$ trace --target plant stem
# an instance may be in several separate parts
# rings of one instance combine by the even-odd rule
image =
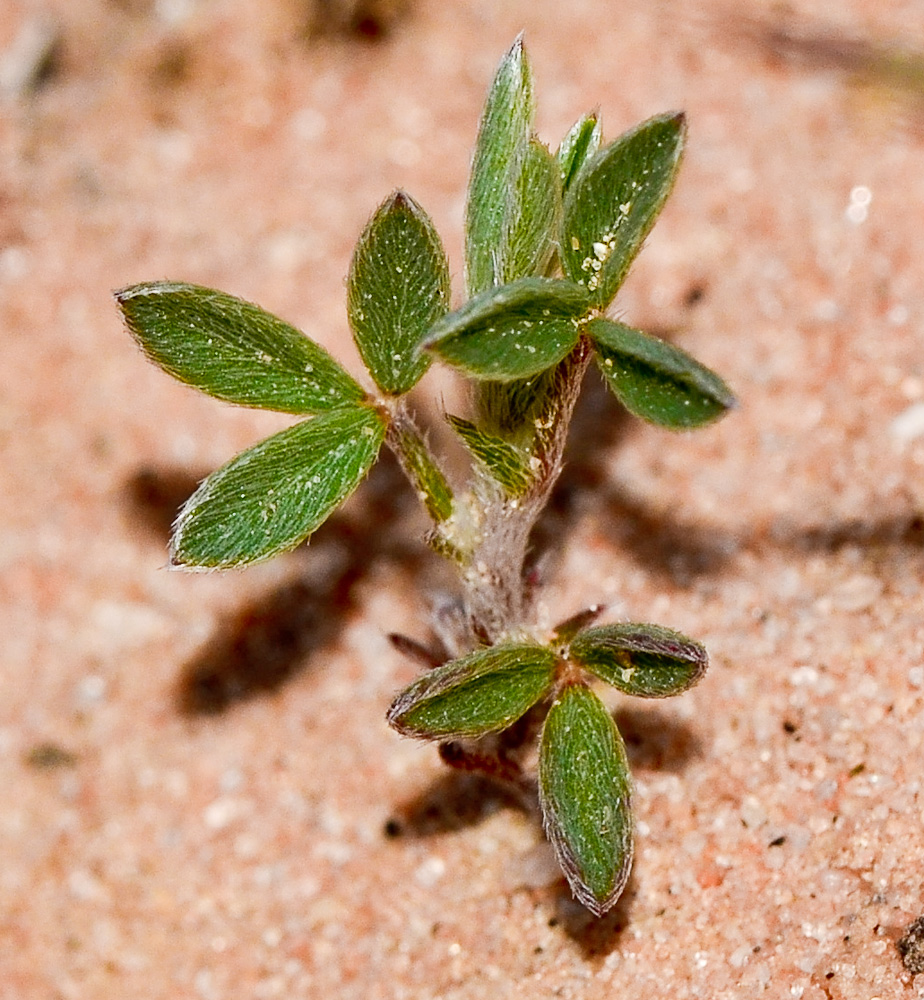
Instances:
[[[561,472],[568,427],[591,354],[590,342],[583,336],[570,355],[559,364],[541,407],[529,415],[534,423],[533,466],[536,476],[525,496],[510,499],[491,481],[480,481],[477,499],[482,505],[478,540],[463,573],[465,607],[474,635],[483,642],[495,643],[504,637],[514,636],[530,630],[532,606],[525,583],[524,570],[532,530]]]
[[[407,408],[401,402],[392,410],[386,440],[434,522],[431,545],[459,567],[463,586],[463,604],[468,636],[460,637],[462,646],[470,648],[529,633],[532,625],[532,602],[526,586],[524,571],[531,533],[562,470],[567,431],[591,355],[591,344],[583,336],[569,356],[559,363],[543,393],[540,404],[528,413],[532,442],[530,463],[535,475],[525,495],[511,499],[489,476],[479,477],[467,504],[454,497],[444,474]]]
[[[386,443],[395,456],[433,521],[438,525],[452,517],[454,503],[453,492],[441,467],[429,448],[423,435],[403,400],[398,400],[389,415]]]

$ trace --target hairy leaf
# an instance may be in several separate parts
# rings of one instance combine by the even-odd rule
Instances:
[[[302,415],[325,412],[364,398],[364,391],[325,350],[290,325],[255,305],[219,291],[183,282],[157,282],[130,286],[114,293],[128,329],[149,358],[176,378],[215,397],[235,403]]]
[[[580,322],[588,306],[586,291],[574,282],[564,280],[530,277],[488,290],[465,303],[461,308],[445,317],[432,328],[424,342],[424,347],[436,353],[444,360],[475,378],[502,381],[527,378],[545,370],[564,358],[577,342]]]
[[[470,422],[458,417],[447,415],[447,420],[462,439],[469,451],[483,466],[509,497],[516,498],[526,493],[533,479],[533,475],[526,457],[520,449],[498,437],[480,429]]]
[[[402,734],[429,739],[448,739],[474,737],[507,728],[545,695],[550,688],[556,667],[556,655],[548,648],[530,644],[510,644],[480,650],[431,671],[420,678],[398,695],[388,712],[388,722]]]
[[[557,370],[566,362],[562,362],[528,379],[505,382],[483,382],[479,384],[476,398],[479,423],[490,432],[515,444],[525,450],[530,450],[535,438],[536,421],[542,419],[549,408],[548,404],[557,398],[559,380],[556,376]]]
[[[205,480],[183,507],[176,522],[171,551],[172,563],[189,568],[232,568],[264,560],[302,543],[358,486],[377,456],[386,430],[381,415],[367,406],[346,406],[295,425],[248,449]]]
[[[679,165],[685,131],[683,114],[666,114],[650,119],[625,134],[587,161],[569,187],[564,208],[564,233],[561,250],[564,271],[571,279],[586,285],[596,306],[603,308],[612,300],[672,188]]]
[[[473,159],[469,183],[465,225],[466,284],[470,297],[503,282],[503,273],[499,253],[517,201],[517,184],[531,139],[534,105],[531,72],[520,35],[500,63],[483,109]]]
[[[628,878],[633,852],[632,818],[630,804],[631,785],[625,748],[615,723],[598,697],[583,685],[571,685],[561,692],[547,715],[540,742],[539,787],[545,828],[576,899],[600,917],[616,902]]]
[[[562,191],[566,193],[572,182],[586,161],[592,157],[599,149],[601,138],[601,126],[596,113],[589,113],[578,120],[565,137],[560,145],[557,155]]]
[[[508,283],[522,277],[541,275],[546,271],[554,253],[560,229],[562,213],[562,197],[557,162],[543,143],[534,138],[528,144],[516,182],[515,197],[505,221],[504,232],[498,255],[501,266],[501,280],[497,284]]]
[[[714,421],[735,405],[735,399],[728,387],[720,377],[680,349],[642,331],[604,319],[595,319],[585,329],[596,345],[598,365],[610,388],[630,412],[652,423],[672,429],[689,429]]]
[[[570,643],[570,655],[573,660],[619,690],[630,695],[652,698],[666,697],[686,691],[701,679],[708,667],[708,654],[703,646],[682,634],[658,625],[630,623],[591,627],[579,633]]]
[[[401,394],[410,390],[427,369],[430,359],[416,350],[424,334],[448,310],[450,294],[449,268],[439,236],[431,220],[419,205],[404,192],[398,191],[383,203],[367,225],[355,248],[348,280],[348,315],[361,356],[379,388],[388,393]]]

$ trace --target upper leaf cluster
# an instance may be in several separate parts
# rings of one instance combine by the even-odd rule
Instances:
[[[553,157],[533,132],[532,76],[519,38],[500,64],[485,105],[473,159],[466,218],[466,275],[469,300],[430,328],[421,346],[471,377],[487,383],[516,383],[545,371],[563,359],[582,336],[592,343],[606,383],[632,412],[653,423],[678,430],[713,421],[735,403],[725,382],[683,351],[652,336],[603,318],[674,185],[687,132],[683,114],[657,115],[602,148],[598,115],[586,114],[573,126]],[[509,391],[486,391],[495,409],[500,395],[501,423],[511,423]]]
[[[435,356],[482,384],[482,424],[450,418],[478,463],[509,497],[528,491],[541,439],[531,428],[558,387],[546,377],[584,339],[594,347],[598,365],[608,385],[633,414],[667,427],[688,428],[716,419],[735,401],[723,381],[680,349],[603,316],[673,186],[686,133],[682,115],[658,115],[603,147],[599,120],[593,113],[577,121],[553,156],[534,134],[533,76],[520,38],[499,65],[482,114],[472,166],[466,214],[465,271],[469,299],[451,313],[449,265],[437,231],[424,209],[398,190],[377,209],[356,244],[347,283],[347,313],[359,352],[381,396],[372,398],[321,346],[261,308],[221,292],[182,282],[145,283],[115,293],[127,326],[148,356],[175,377],[223,400],[314,418],[314,428],[291,429],[243,454],[202,484],[179,516],[172,551],[175,563],[204,568],[235,566],[270,557],[301,542],[354,490],[386,439],[394,447],[436,522],[446,521],[454,510],[451,488],[422,440],[404,426],[389,434],[394,410],[387,400],[409,393]]]

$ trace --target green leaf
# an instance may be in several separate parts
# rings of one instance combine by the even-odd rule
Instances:
[[[520,35],[499,65],[482,112],[469,181],[465,226],[466,285],[470,297],[503,282],[503,272],[498,249],[504,244],[512,213],[518,200],[517,184],[531,139],[534,108],[531,72]]]
[[[569,187],[564,209],[564,236],[561,249],[564,272],[574,281],[584,283],[592,294],[594,304],[602,309],[612,300],[670,192],[678,170],[685,132],[683,114],[666,114],[650,119],[625,134],[587,161]]]
[[[558,415],[567,395],[567,385],[575,355],[582,349],[580,343],[563,361],[530,378],[505,382],[482,382],[477,395],[479,424],[490,431],[528,451],[535,452],[538,438],[554,431]]]
[[[594,155],[599,148],[602,135],[600,123],[596,113],[591,113],[584,116],[575,123],[561,143],[557,156],[562,191],[566,193],[572,182],[586,161]]]
[[[598,917],[615,904],[628,878],[633,852],[632,818],[630,804],[631,786],[626,752],[616,725],[599,698],[583,685],[571,685],[561,692],[548,713],[540,740],[539,785],[544,824],[575,897]]]
[[[350,495],[367,473],[377,455],[385,433],[383,418],[367,406],[346,406],[290,427],[244,452],[204,481],[183,507],[177,520],[171,547],[172,563],[189,568],[232,568],[267,559],[300,544]]]
[[[701,426],[717,419],[736,404],[734,396],[721,378],[682,350],[642,331],[604,319],[595,319],[585,326],[586,331],[595,343],[599,368],[610,388],[630,412],[652,423],[672,429],[686,429]]]
[[[525,450],[531,450],[535,438],[536,422],[544,416],[549,401],[553,399],[558,388],[556,373],[562,363],[527,379],[504,382],[481,382],[476,397],[479,422],[485,429]]]
[[[440,320],[429,332],[423,346],[474,378],[501,381],[527,378],[551,367],[567,355],[577,342],[580,322],[589,306],[586,290],[570,281],[536,277],[528,277],[487,291],[466,302],[461,308]]]
[[[562,217],[562,198],[557,162],[543,143],[534,138],[528,143],[515,189],[516,197],[505,220],[504,232],[498,252],[501,272],[499,284],[508,283],[519,278],[543,274],[548,267],[556,248]]]
[[[321,413],[364,398],[364,391],[325,350],[290,325],[255,305],[216,290],[180,282],[155,282],[128,287],[114,293],[128,328],[147,356],[174,377],[215,397],[235,403],[302,415]]]
[[[479,736],[506,728],[518,719],[547,693],[553,680],[557,661],[555,654],[546,647],[529,644],[510,644],[480,650],[429,672],[401,692],[390,707],[387,717],[390,724],[402,734],[427,739],[452,739]]]
[[[630,623],[591,627],[579,633],[570,643],[570,658],[625,694],[650,698],[658,698],[679,694],[696,684],[705,673],[708,665],[708,654],[703,646],[682,634],[658,625]]]
[[[440,238],[431,220],[419,205],[404,192],[398,191],[383,203],[367,225],[355,248],[348,278],[348,315],[361,356],[379,388],[388,393],[401,394],[410,390],[428,368],[429,359],[415,351],[424,334],[449,309],[450,289],[449,268]]]
[[[485,468],[492,477],[502,488],[508,497],[515,498],[524,495],[529,488],[534,478],[527,458],[520,449],[498,437],[482,430],[469,421],[447,414],[447,420],[462,439],[469,451]]]
[[[453,512],[453,494],[451,488],[424,440],[409,420],[395,419],[389,428],[387,441],[408,477],[416,489],[429,514],[434,521],[441,522],[447,520]]]

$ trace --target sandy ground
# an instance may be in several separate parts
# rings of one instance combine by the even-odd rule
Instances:
[[[794,0],[790,4],[604,0],[411,3],[403,13],[367,6],[351,34],[348,17],[282,0],[7,0],[0,15],[0,589],[3,620],[0,709],[0,998],[442,998],[787,998],[861,1000],[924,997],[924,979],[904,969],[895,942],[924,909],[924,13],[915,0]],[[729,379],[743,406],[715,428],[681,437],[630,422],[592,386],[545,536],[568,540],[549,572],[545,603],[556,615],[604,599],[612,617],[660,621],[706,641],[714,662],[705,682],[675,702],[612,704],[629,745],[636,782],[639,857],[626,895],[600,922],[572,903],[531,814],[485,783],[444,773],[431,748],[397,738],[382,719],[392,694],[416,669],[387,645],[388,630],[426,636],[428,594],[443,582],[409,495],[385,465],[305,550],[246,573],[191,577],[163,570],[169,519],[198,478],[285,421],[201,398],[147,366],[120,327],[109,291],[134,281],[175,276],[249,297],[298,324],[358,371],[345,320],[343,282],[353,241],[374,207],[399,184],[431,211],[460,273],[462,198],[477,116],[496,61],[522,27],[535,66],[542,133],[553,145],[581,112],[598,105],[610,137],[654,112],[686,109],[691,143],[679,186],[618,302],[630,322],[669,334]],[[453,390],[428,376],[421,399]]]

